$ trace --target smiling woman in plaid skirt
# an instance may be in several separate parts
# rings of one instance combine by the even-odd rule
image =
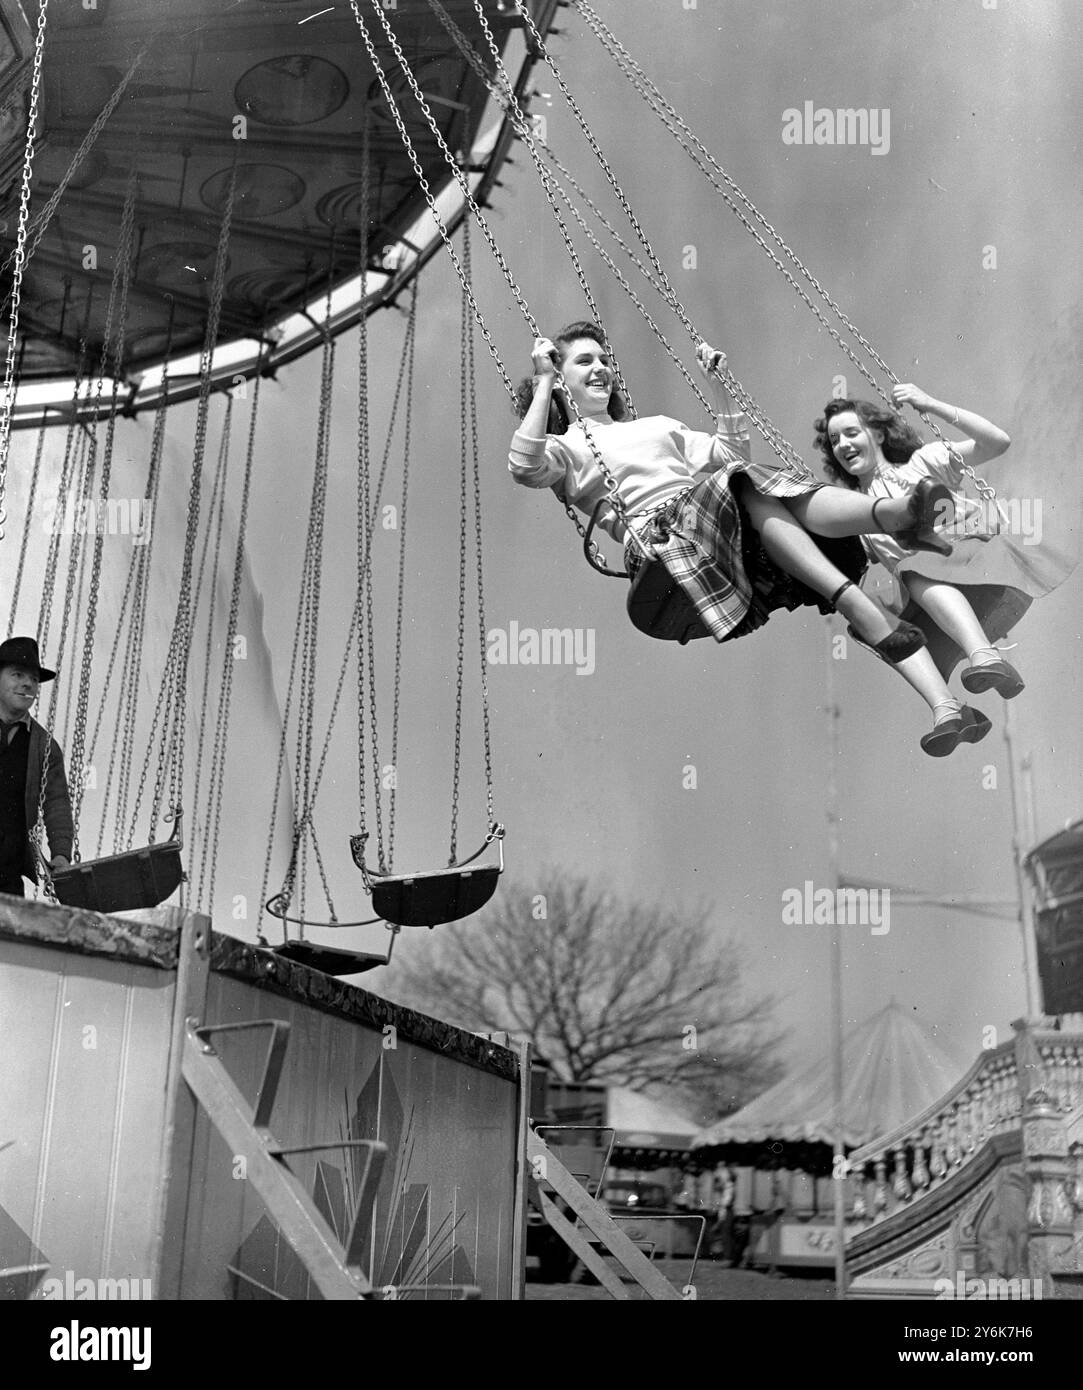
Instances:
[[[626,520],[688,595],[703,625],[720,642],[743,636],[764,625],[773,609],[813,605],[826,614],[837,608],[862,639],[893,664],[907,659],[925,644],[919,628],[888,615],[855,585],[867,563],[857,535],[882,532],[902,537],[911,548],[943,550],[945,544],[931,534],[933,522],[952,501],[949,489],[928,479],[905,497],[873,499],[822,484],[804,467],[779,460],[752,462],[744,416],[732,411],[718,368],[726,358],[704,342],[697,350],[697,363],[714,385],[719,408],[715,435],[691,430],[675,419],[659,416],[628,419],[603,334],[594,324],[574,323],[552,339],[537,339],[532,352],[534,374],[519,389],[521,424],[512,441],[508,467],[516,481],[534,488],[551,487],[589,517],[608,492],[594,452],[598,451],[617,484]],[[626,545],[626,564],[633,575],[640,559],[640,549],[627,539],[624,521],[608,503],[601,508],[597,523]],[[579,419],[573,421],[567,398],[576,404]]]

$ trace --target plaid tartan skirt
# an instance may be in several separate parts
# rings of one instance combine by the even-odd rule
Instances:
[[[673,499],[635,528],[688,596],[708,631],[720,642],[744,636],[764,626],[773,610],[813,606],[825,615],[835,611],[827,600],[781,569],[769,558],[730,485],[734,476],[742,473],[761,494],[783,498],[806,495],[823,486],[812,474],[776,464],[743,463],[715,473]],[[859,582],[867,566],[867,558],[858,537],[832,539],[813,535],[814,542],[847,578]],[[626,569],[633,579],[644,557],[629,536],[625,550]]]

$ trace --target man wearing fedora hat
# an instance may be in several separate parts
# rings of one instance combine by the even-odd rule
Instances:
[[[56,673],[41,666],[36,640],[28,637],[12,637],[0,644],[0,893],[23,895],[23,876],[37,882],[38,865],[31,833],[42,809],[53,869],[68,868],[74,841],[73,815],[61,747],[29,713],[42,682],[54,679]],[[42,798],[43,767],[46,787]]]

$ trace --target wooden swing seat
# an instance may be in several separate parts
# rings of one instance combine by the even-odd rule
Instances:
[[[370,893],[374,912],[385,921],[398,926],[434,926],[462,919],[477,912],[493,897],[503,866],[502,836],[496,836],[500,851],[499,864],[476,868],[469,867],[486,846],[468,860],[441,870],[401,874],[381,874],[367,868],[363,856],[364,836],[352,836],[350,842],[354,862],[361,870]]]
[[[275,954],[297,964],[303,965],[329,975],[342,976],[355,974],[388,964],[390,957],[375,954],[319,945],[306,940],[289,940],[283,944],[271,948]]]
[[[185,878],[181,864],[181,841],[172,837],[169,841],[94,860],[82,861],[62,870],[51,871],[54,893],[61,904],[108,914],[157,906],[166,900]]]

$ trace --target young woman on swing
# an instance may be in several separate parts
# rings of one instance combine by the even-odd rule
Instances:
[[[1025,688],[1019,675],[994,646],[1041,591],[1027,582],[1032,560],[1009,538],[1000,534],[999,517],[988,515],[988,503],[978,503],[962,494],[962,466],[978,466],[1004,453],[1011,443],[1007,433],[979,415],[943,404],[909,382],[893,387],[894,403],[938,416],[970,437],[958,442],[925,444],[898,412],[863,400],[831,400],[816,424],[816,439],[829,479],[871,499],[903,499],[928,480],[940,483],[952,490],[955,546],[941,554],[915,552],[901,535],[866,535],[862,541],[871,559],[883,565],[895,582],[884,601],[889,611],[933,622],[929,639],[945,649],[936,662],[928,648],[897,664],[901,675],[921,694],[934,715],[934,729],[922,739],[922,745],[933,757],[951,753],[965,730],[964,706],[951,695],[944,678],[962,657],[969,659],[960,679],[966,692],[993,691],[1010,700]],[[982,715],[986,733],[990,722]]]
[[[808,470],[780,461],[753,463],[743,415],[734,412],[718,369],[726,357],[703,342],[697,350],[697,363],[714,385],[718,407],[717,433],[709,436],[662,415],[629,420],[602,331],[591,323],[576,322],[551,339],[537,339],[532,352],[534,374],[519,387],[520,426],[513,437],[508,466],[516,481],[534,488],[551,487],[588,516],[608,494],[591,443],[615,478],[628,522],[689,596],[702,623],[718,642],[741,637],[765,624],[772,609],[810,604],[827,613],[837,608],[871,647],[892,663],[906,659],[925,644],[918,628],[890,617],[852,582],[864,573],[865,557],[856,535],[887,531],[919,549],[944,547],[932,533],[933,522],[951,498],[947,487],[929,480],[903,497],[872,500],[821,484]],[[605,505],[597,522],[617,540],[626,539],[625,564],[633,575],[642,557],[612,506]],[[581,421],[574,418],[564,394],[577,406]]]

